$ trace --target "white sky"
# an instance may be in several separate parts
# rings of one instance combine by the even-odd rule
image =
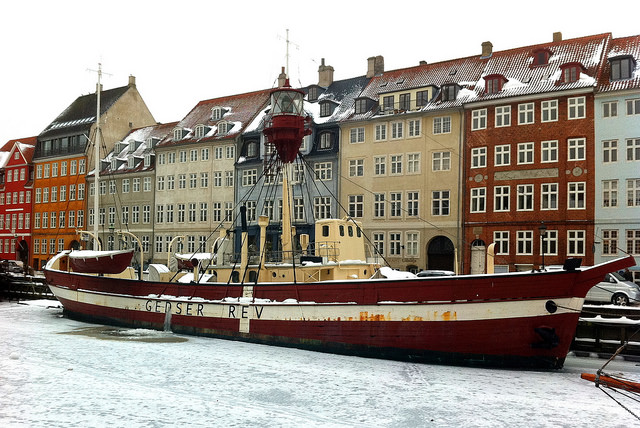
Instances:
[[[543,0],[522,3],[515,9],[510,1],[474,2],[463,0],[448,4],[409,0],[398,2],[327,0],[316,1],[254,0],[219,1],[205,0],[156,1],[112,0],[99,2],[94,0],[25,0],[0,3],[0,145],[11,139],[36,136],[77,97],[95,91],[97,63],[101,62],[104,70],[103,87],[107,89],[126,85],[130,74],[135,76],[139,90],[157,122],[179,121],[201,100],[273,87],[281,66],[285,65],[285,37],[287,27],[293,44],[290,49],[290,73],[293,87],[317,83],[317,70],[322,57],[335,69],[334,80],[365,75],[368,56],[384,55],[386,70],[410,67],[422,60],[433,62],[480,54],[482,41],[491,41],[496,51],[551,41],[553,32],[561,31],[565,39],[609,32],[616,38],[640,33],[636,18],[640,7],[634,0],[624,0],[613,7],[589,7],[587,3],[563,2]]]

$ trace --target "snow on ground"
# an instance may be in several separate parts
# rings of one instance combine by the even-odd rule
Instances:
[[[638,421],[590,383],[580,379],[580,372],[594,373],[605,361],[600,359],[569,356],[564,369],[557,371],[531,371],[484,369],[418,364],[343,356],[238,342],[176,335],[148,330],[117,329],[72,321],[62,316],[61,308],[46,308],[55,301],[41,301],[28,304],[0,303],[0,426],[7,427],[161,427],[167,426],[223,427],[353,427],[372,426],[395,427],[571,427],[576,426],[629,427]],[[640,378],[640,368],[633,362],[615,360],[607,368],[608,372]]]

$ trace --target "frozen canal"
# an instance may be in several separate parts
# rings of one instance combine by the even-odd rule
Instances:
[[[569,356],[563,370],[551,372],[479,369],[417,364],[342,356],[214,339],[181,336],[146,330],[121,330],[81,323],[62,317],[60,308],[45,308],[40,301],[28,305],[0,302],[0,427],[153,427],[176,426],[205,427],[371,427],[504,427],[573,426],[628,427],[638,423],[636,419],[590,383],[579,378],[582,371],[595,372],[605,360]],[[609,373],[624,373],[629,377],[640,378],[640,367],[634,363],[616,360],[606,368]],[[638,413],[640,404],[630,405]]]

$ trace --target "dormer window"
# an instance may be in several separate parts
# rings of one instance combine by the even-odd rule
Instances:
[[[546,65],[548,64],[551,53],[549,50],[545,49],[538,49],[540,50],[536,50],[533,54],[533,66],[537,66]]]
[[[116,171],[118,167],[117,163],[117,159],[116,158],[112,158],[111,161],[111,169],[112,171]]]
[[[311,86],[310,88],[309,86],[308,97],[308,101],[316,101],[318,98],[318,87],[316,86]]]
[[[151,165],[151,154],[145,154],[144,159],[144,167],[150,167]]]
[[[365,113],[369,110],[368,106],[368,102],[367,98],[361,98],[356,100],[355,101],[355,114],[361,114]]]
[[[135,166],[135,158],[133,156],[129,156],[131,157],[128,157],[128,168],[134,168]]]
[[[229,122],[223,121],[219,123],[218,124],[218,134],[225,134],[229,133],[232,128],[233,128],[233,124]]]
[[[250,141],[247,143],[246,150],[246,154],[247,158],[254,158],[258,156],[258,143],[255,141]]]
[[[324,132],[320,134],[319,139],[319,143],[318,150],[327,150],[331,149],[332,145],[332,133],[328,132]]]
[[[383,110],[387,111],[388,110],[393,110],[394,108],[394,96],[392,95],[390,96],[384,96],[383,99]]]
[[[199,139],[204,137],[208,132],[210,128],[202,124],[198,124],[200,125],[196,125],[195,130],[195,138]]]
[[[326,117],[331,116],[335,107],[336,106],[332,103],[333,102],[328,101],[320,103],[320,116],[322,117]]]
[[[175,128],[173,132],[173,140],[176,141],[180,141],[183,137],[183,129],[181,128]]]
[[[561,66],[562,72],[562,82],[567,83],[571,83],[575,82],[579,80],[582,67],[579,63],[569,63]]]
[[[429,101],[429,92],[428,90],[424,90],[422,91],[418,91],[416,94],[416,106],[418,107],[422,107],[426,105]]]
[[[503,76],[494,74],[494,75],[485,76],[485,94],[495,94],[500,92],[504,83],[507,79]]]
[[[155,148],[155,147],[159,141],[159,138],[153,137],[148,137],[145,142],[147,147],[150,148]]]
[[[212,110],[212,114],[211,116],[212,120],[216,121],[221,119],[224,113],[224,110],[220,107],[213,107]]]
[[[453,101],[456,99],[459,88],[457,84],[447,84],[442,87],[442,95],[441,97],[442,101]]]
[[[629,79],[632,77],[633,71],[636,65],[634,59],[630,55],[625,57],[613,58],[609,60],[611,68],[611,73],[610,80],[614,81],[621,80]]]

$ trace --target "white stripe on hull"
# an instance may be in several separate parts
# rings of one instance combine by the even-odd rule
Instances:
[[[145,297],[108,294],[85,290],[73,290],[51,285],[52,292],[59,298],[92,305],[124,310],[177,315],[216,318],[241,319],[241,332],[249,333],[249,320],[254,319],[280,321],[463,321],[523,318],[551,315],[544,306],[549,299],[497,301],[479,303],[455,302],[443,302],[420,304],[412,302],[386,302],[375,305],[358,305],[354,303],[319,303],[307,302],[298,303],[259,301],[253,302],[249,299],[228,299],[228,301],[213,301],[195,298],[168,296],[149,296]],[[580,298],[565,298],[554,300],[558,310],[553,315],[580,312],[584,299]]]

